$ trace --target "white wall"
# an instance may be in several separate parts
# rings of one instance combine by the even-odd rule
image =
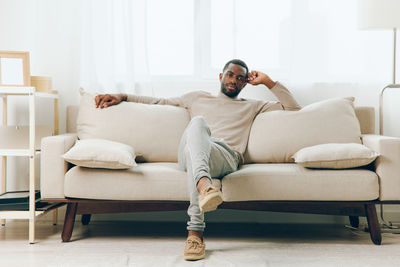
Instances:
[[[79,0],[70,1],[64,0],[55,1],[47,0],[0,0],[0,50],[30,51],[31,75],[46,76],[51,76],[53,81],[53,89],[59,91],[60,132],[65,132],[65,108],[69,103],[78,103],[79,73],[79,47],[80,43],[79,20]],[[28,186],[28,160],[24,158],[9,158],[8,167],[7,190],[26,190]],[[8,124],[28,125],[27,98],[21,97],[9,97],[8,104]],[[36,98],[36,116],[37,124],[47,124],[53,122],[53,105],[52,100]]]
[[[65,106],[69,103],[78,103],[79,75],[79,50],[80,42],[79,19],[80,18],[79,9],[80,4],[78,0],[60,0],[56,1],[46,0],[0,0],[0,50],[29,51],[31,60],[31,75],[51,76],[53,80],[53,89],[58,91],[60,95],[60,131],[65,131]],[[49,121],[51,115],[46,111],[40,110],[41,102],[39,102],[37,111],[39,123]],[[27,122],[27,118],[20,117],[18,123]],[[14,115],[10,113],[10,124],[13,121]]]
[[[51,76],[53,80],[53,88],[59,92],[60,100],[60,133],[65,132],[65,109],[67,105],[77,104],[79,99],[78,90],[79,86],[80,46],[80,29],[79,25],[80,15],[80,0],[0,0],[0,50],[6,50],[29,51],[31,56],[31,75]],[[301,105],[305,105],[320,100],[332,97],[355,96],[357,105],[378,107],[378,98],[379,90],[385,85],[386,81],[379,84],[344,84],[339,82],[328,84],[291,84],[290,81],[285,81]],[[8,164],[8,191],[28,189],[28,171],[26,159],[9,159]],[[9,124],[27,124],[28,120],[27,108],[23,99],[18,99],[14,97],[9,100]],[[38,100],[37,109],[37,120],[39,124],[51,123],[53,118],[49,110],[52,110],[52,103],[47,100]],[[274,98],[264,87],[253,88],[249,88],[242,93],[242,97],[256,97],[266,99]],[[146,218],[150,220],[155,218],[174,219],[180,218],[184,213],[164,215],[160,217],[160,214],[149,214]],[[400,129],[396,128],[395,118],[392,113],[386,124],[391,127],[392,135],[400,135]],[[164,93],[168,91],[170,95],[180,95],[180,90],[172,91],[159,89],[155,86],[155,94],[159,96],[168,96]],[[296,221],[312,221],[318,218],[311,215],[296,215]],[[295,217],[277,215],[273,215],[274,221],[291,220]],[[240,221],[243,217],[224,211],[226,217]],[[331,216],[321,221],[337,222],[337,217]],[[123,215],[116,218],[141,219],[133,215],[129,216]],[[99,217],[105,219],[114,218],[113,214]],[[253,217],[244,216],[253,219],[261,214],[254,213]],[[217,77],[215,82],[209,82],[218,86]],[[259,217],[259,221],[270,220]]]

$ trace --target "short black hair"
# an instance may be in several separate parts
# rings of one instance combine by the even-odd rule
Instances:
[[[234,64],[239,65],[246,69],[246,77],[248,74],[248,68],[245,62],[239,59],[233,59],[229,61],[225,64],[225,65],[223,69],[223,72],[225,72],[225,71],[231,63]]]

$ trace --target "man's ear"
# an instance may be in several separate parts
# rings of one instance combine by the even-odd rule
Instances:
[[[221,82],[223,74],[221,72],[219,75],[219,79]]]

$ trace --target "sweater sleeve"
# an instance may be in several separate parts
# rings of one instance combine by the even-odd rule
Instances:
[[[132,102],[148,104],[170,105],[176,106],[185,107],[184,102],[182,97],[165,98],[161,98],[146,96],[141,96],[129,94],[127,98],[127,102]]]
[[[270,89],[273,93],[278,99],[278,102],[274,101],[263,102],[261,107],[259,111],[259,113],[276,110],[289,110],[294,111],[299,110],[302,108],[301,107],[294,98],[293,96],[287,88],[283,85],[280,83],[278,81],[274,87]]]

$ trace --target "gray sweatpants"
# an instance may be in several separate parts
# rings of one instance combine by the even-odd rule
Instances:
[[[224,140],[211,137],[211,132],[205,120],[202,116],[197,116],[192,118],[181,139],[178,155],[178,162],[181,169],[187,172],[190,197],[190,205],[187,212],[190,218],[188,222],[187,230],[200,231],[204,231],[205,226],[204,219],[204,213],[201,212],[198,202],[198,192],[196,187],[199,179],[203,177],[214,178],[222,178],[226,175],[237,170],[240,161],[239,157],[230,146],[226,144]]]

